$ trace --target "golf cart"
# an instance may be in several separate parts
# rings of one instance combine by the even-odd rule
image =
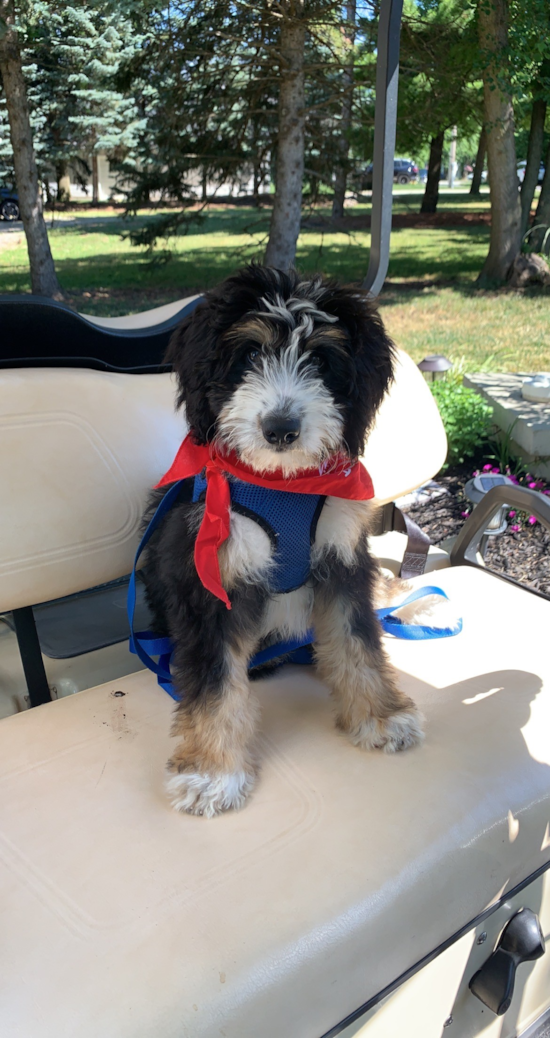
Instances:
[[[0,612],[0,695],[6,705],[0,725],[0,1033],[16,1038],[320,1038],[394,1038],[402,1033],[415,1038],[542,1038],[548,1027],[550,960],[543,945],[550,928],[550,666],[546,644],[550,606],[542,596],[486,571],[478,549],[489,519],[505,503],[528,510],[550,529],[550,503],[532,490],[504,486],[490,491],[467,521],[450,555],[408,536],[393,502],[437,474],[447,448],[437,407],[421,374],[406,353],[399,354],[395,383],[383,404],[365,454],[381,513],[370,544],[385,568],[422,586],[441,585],[464,620],[457,637],[420,641],[385,638],[404,691],[418,703],[428,719],[426,745],[399,755],[360,752],[334,730],[326,689],[311,668],[286,667],[256,686],[262,709],[262,775],[248,807],[210,820],[175,813],[161,789],[173,702],[128,652],[119,621],[146,493],[171,462],[185,429],[174,409],[174,384],[161,359],[171,331],[197,298],[127,319],[89,318],[33,297],[4,297],[0,302],[4,342],[0,368]],[[401,0],[382,0],[379,32],[372,233],[368,286],[376,296],[388,267]]]

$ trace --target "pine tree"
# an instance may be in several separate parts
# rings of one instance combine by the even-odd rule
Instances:
[[[303,168],[314,195],[322,182],[329,184],[339,157],[337,142],[341,137],[343,81],[342,70],[349,54],[341,45],[341,25],[346,13],[329,0],[283,0],[276,4],[264,0],[243,4],[220,0],[170,0],[161,8],[142,8],[139,30],[148,42],[122,72],[118,82],[132,94],[145,120],[136,149],[119,168],[128,192],[128,210],[134,212],[153,197],[161,204],[172,203],[175,207],[132,235],[133,242],[153,246],[159,236],[174,234],[188,223],[187,211],[196,200],[197,171],[209,184],[244,183],[253,173],[255,189],[268,169],[275,178],[276,192],[268,259],[286,264],[293,258],[299,229]],[[272,248],[276,236],[286,240],[284,256]],[[283,114],[289,103],[292,110],[288,120]]]
[[[19,202],[28,251],[32,291],[36,294],[61,298],[62,294],[57,278],[42,210],[42,195],[38,179],[24,75],[16,13],[13,0],[0,0],[0,72],[9,125],[10,138],[13,154],[13,167],[19,195]]]
[[[68,196],[71,175],[84,186],[90,175],[90,156],[102,152],[119,157],[133,145],[139,124],[139,114],[133,101],[115,87],[114,80],[122,61],[126,61],[140,43],[130,19],[110,0],[93,4],[75,3],[69,6],[55,0],[35,0],[21,8],[19,20],[22,40],[22,54],[38,169],[46,186],[52,173],[57,181],[57,196],[62,200]],[[8,167],[13,159],[4,139],[0,157]]]

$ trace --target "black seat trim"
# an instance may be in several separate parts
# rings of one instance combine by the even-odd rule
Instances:
[[[30,367],[75,367],[137,374],[167,371],[164,356],[172,333],[186,316],[202,302],[203,297],[191,300],[169,319],[147,327],[130,329],[99,326],[62,303],[32,295],[0,295],[0,369]]]

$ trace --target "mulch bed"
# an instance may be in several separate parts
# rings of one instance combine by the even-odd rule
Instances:
[[[485,210],[475,212],[443,211],[432,214],[421,214],[417,212],[403,213],[394,213],[392,217],[392,225],[393,229],[404,228],[453,227],[489,226],[491,222],[491,211]],[[350,231],[370,229],[371,223],[371,214],[361,215],[346,215],[342,219],[332,220],[319,214],[315,214],[302,220],[302,226],[306,228],[317,229]]]
[[[527,514],[518,512],[508,520],[508,529],[501,536],[489,538],[485,561],[488,569],[511,577],[525,585],[543,593],[550,598],[550,534],[538,522],[530,526]],[[471,511],[471,506],[464,497],[464,486],[472,476],[472,469],[456,468],[436,477],[436,482],[449,493],[426,504],[408,507],[407,511],[414,520],[428,535],[434,544],[456,535],[466,520],[465,511]],[[520,529],[515,531],[510,527],[519,525]]]

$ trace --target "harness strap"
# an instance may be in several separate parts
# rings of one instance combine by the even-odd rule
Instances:
[[[147,632],[135,634],[134,629],[134,619],[136,600],[136,568],[143,551],[161,520],[173,505],[180,491],[183,480],[179,480],[169,489],[160,502],[148,525],[137,550],[129,583],[127,601],[127,609],[130,631],[130,650],[136,654],[143,664],[164,681],[171,681],[171,676],[169,670],[162,666],[160,659],[158,664],[154,662],[142,646],[142,640],[153,637]],[[158,639],[162,642],[169,642],[169,639]],[[161,648],[161,657],[165,654]]]
[[[407,534],[407,542],[399,574],[402,579],[409,579],[424,573],[430,544],[430,539],[422,529],[411,519],[409,515],[394,505],[393,516],[393,529]]]
[[[134,632],[134,618],[136,599],[136,568],[142,553],[158,525],[177,499],[183,479],[170,487],[159,504],[147,527],[136,553],[128,589],[127,609],[130,631],[130,651],[136,654],[142,663],[157,676],[158,684],[175,699],[180,700],[173,687],[170,665],[173,647],[170,637],[159,637],[149,632]],[[402,602],[375,611],[385,633],[406,640],[427,640],[458,635],[462,629],[461,617],[453,627],[434,627],[426,625],[407,624],[393,614],[399,609],[429,595],[437,595],[448,600],[448,595],[440,588],[432,585],[416,589]],[[293,663],[312,663],[310,648],[315,638],[313,629],[309,629],[301,638],[278,642],[260,651],[250,660],[249,670],[279,657],[294,654]],[[158,663],[154,661],[153,656],[159,656]]]
[[[385,633],[390,634],[405,640],[427,640],[454,636],[462,631],[463,623],[462,618],[458,618],[456,624],[451,627],[437,627],[419,624],[406,624],[399,618],[393,615],[397,610],[424,597],[435,595],[448,599],[446,593],[440,588],[436,586],[425,586],[415,590],[403,601],[397,604],[376,610],[378,618]]]

